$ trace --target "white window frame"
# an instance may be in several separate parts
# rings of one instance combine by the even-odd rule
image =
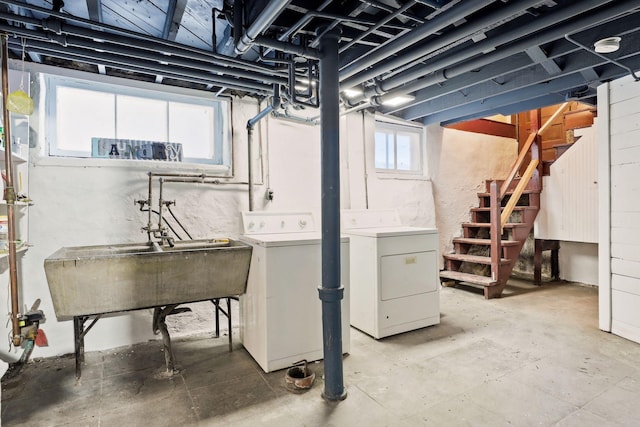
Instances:
[[[65,70],[60,74],[50,67],[35,70],[39,74],[40,92],[43,98],[45,141],[40,162],[69,165],[104,166],[163,169],[196,169],[229,177],[233,176],[233,160],[231,128],[231,100],[213,97],[211,93],[178,87],[160,86],[156,84],[107,76],[99,76],[88,73]],[[153,99],[177,101],[197,105],[214,105],[214,159],[200,159],[184,158],[182,162],[168,162],[145,160],[119,159],[104,159],[89,157],[82,153],[63,152],[57,150],[55,140],[56,130],[55,126],[56,108],[55,97],[50,95],[55,92],[56,84],[83,89],[96,90],[125,95],[131,95]]]
[[[373,162],[377,175],[381,177],[415,179],[424,179],[426,173],[425,168],[426,162],[424,158],[426,150],[425,143],[426,133],[423,126],[400,123],[384,120],[377,116],[375,122],[373,149]],[[376,167],[376,163],[375,134],[380,131],[387,132],[393,132],[394,136],[399,132],[414,135],[417,139],[418,143],[417,158],[416,160],[418,165],[416,169],[405,170],[397,168],[397,158],[394,154],[394,168],[380,168]],[[396,153],[397,147],[397,143],[394,139],[394,153]]]

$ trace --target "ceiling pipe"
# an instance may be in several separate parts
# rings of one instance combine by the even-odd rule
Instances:
[[[279,16],[284,11],[291,1],[292,0],[271,0],[265,7],[253,23],[249,26],[236,44],[235,48],[235,52],[240,55],[248,51],[251,46],[254,42],[257,36],[261,35]],[[234,30],[238,31],[241,29],[237,28]]]
[[[173,55],[169,56],[160,53],[141,50],[133,45],[123,46],[118,44],[100,43],[93,42],[79,37],[69,36],[65,38],[67,46],[78,47],[88,49],[98,49],[102,51],[121,55],[133,58],[139,58],[157,62],[163,64],[165,63],[177,66],[202,70],[217,74],[233,74],[234,77],[240,77],[272,84],[285,84],[288,79],[271,74],[262,73],[236,68],[221,67],[214,64],[210,61],[195,60]]]
[[[76,48],[64,47],[48,43],[44,43],[31,40],[26,42],[26,46],[36,52],[68,60],[108,66],[146,74],[161,74],[165,77],[205,84],[213,83],[244,92],[251,89],[261,94],[267,94],[271,92],[271,86],[249,81],[211,74],[203,71],[189,70],[182,67],[173,67],[139,59],[130,58],[113,55],[106,56],[98,52]],[[17,48],[21,47],[20,40],[9,42]],[[0,24],[0,31],[5,31],[4,25]]]
[[[384,48],[379,51],[375,56],[380,62],[370,69],[353,76],[341,83],[342,88],[348,88],[379,76],[381,74],[395,69],[455,42],[487,28],[489,28],[497,22],[501,22],[512,19],[523,14],[528,9],[541,2],[538,0],[525,0],[527,1],[513,2],[508,4],[489,14],[484,15],[480,18],[472,22],[467,23],[448,33],[438,37],[429,42],[410,51],[403,52],[400,56],[391,59]]]
[[[360,80],[356,78],[349,80],[349,78],[376,64],[381,60],[397,53],[402,50],[447,27],[462,19],[468,15],[482,9],[496,0],[468,0],[462,4],[443,13],[437,16],[431,20],[419,26],[410,32],[383,45],[378,49],[373,50],[343,68],[340,72],[340,77],[343,81],[343,88],[349,88],[355,86],[365,80]]]
[[[590,27],[624,13],[637,7],[637,1],[631,0],[604,3],[614,3],[611,7],[601,11],[593,12],[566,25],[561,25],[532,37],[514,42],[510,41],[526,34],[542,30],[546,27],[553,25],[559,20],[563,20],[587,12],[603,3],[594,1],[588,2],[584,1],[573,3],[565,9],[554,14],[534,21],[517,29],[479,43],[454,55],[438,60],[432,61],[420,68],[421,73],[426,76],[413,82],[389,91],[384,95],[378,98],[378,102],[383,102],[396,96],[407,94],[440,83],[503,59],[522,51],[534,43],[538,45],[545,44],[564,37],[564,34]],[[384,88],[402,81],[400,74],[384,83]],[[373,96],[377,93],[385,93],[384,89],[379,87],[374,90],[365,90],[365,95]],[[459,63],[447,70],[443,67]],[[409,74],[403,74],[404,79]],[[492,50],[492,53],[483,53]]]
[[[258,36],[254,41],[255,44],[277,50],[282,52],[317,60],[320,56],[319,52],[315,49],[304,46],[272,39],[262,36]]]
[[[278,109],[281,103],[279,89],[279,85],[274,85],[272,101],[267,107],[262,110],[254,117],[248,120],[246,128],[247,128],[247,137],[248,145],[247,149],[248,157],[248,193],[249,211],[254,211],[254,206],[253,200],[254,193],[253,188],[254,184],[253,171],[253,131],[256,124],[263,118],[271,112]]]
[[[244,69],[252,69],[269,73],[275,72],[272,68],[266,65],[235,58],[188,46],[172,41],[148,35],[79,17],[54,11],[17,0],[0,0],[0,4],[5,4],[36,12],[68,22],[75,22],[88,26],[82,27],[71,25],[67,23],[63,25],[58,22],[61,31],[70,31],[74,34],[100,40],[106,40],[127,45],[134,44],[139,47],[158,52],[158,46],[163,46],[163,52],[168,54],[183,55],[192,54],[219,61],[219,65],[238,66]],[[52,21],[40,20],[33,18],[26,22],[27,17],[4,13],[4,18],[12,21],[26,23],[44,28],[48,25],[54,26]]]

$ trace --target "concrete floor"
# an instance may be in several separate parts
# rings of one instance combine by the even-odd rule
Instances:
[[[640,345],[597,330],[597,288],[551,282],[538,289],[524,282],[511,281],[502,299],[485,301],[479,294],[458,288],[441,289],[442,324],[377,341],[356,330],[351,331],[351,354],[344,358],[344,377],[349,396],[341,403],[328,403],[321,398],[323,363],[311,365],[318,377],[313,387],[304,393],[288,391],[284,383],[284,370],[265,375],[236,339],[233,352],[228,352],[226,337],[211,339],[211,334],[174,339],[174,350],[181,372],[169,379],[163,376],[164,359],[157,341],[109,351],[88,353],[81,384],[75,383],[73,358],[67,357],[31,361],[17,379],[2,385],[2,426],[179,426],[183,425],[284,426],[484,426],[516,425],[569,426],[640,425]]]

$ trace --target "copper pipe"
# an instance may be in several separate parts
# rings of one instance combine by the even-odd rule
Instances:
[[[4,130],[4,140],[5,162],[6,177],[4,193],[4,198],[7,204],[8,234],[9,264],[11,304],[12,340],[14,346],[19,346],[21,343],[20,329],[18,321],[19,313],[18,283],[16,259],[16,250],[15,217],[14,211],[16,198],[15,190],[13,184],[13,168],[11,146],[10,123],[10,114],[6,106],[6,102],[9,93],[8,82],[8,37],[5,33],[0,36],[2,55],[1,73],[2,75],[2,103]]]

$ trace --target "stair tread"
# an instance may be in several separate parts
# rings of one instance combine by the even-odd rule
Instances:
[[[537,209],[537,207],[535,206],[516,206],[512,209],[515,211],[523,211],[529,209]],[[492,209],[489,207],[477,207],[469,209],[472,211],[481,212],[488,212]],[[501,207],[501,211],[504,210],[504,207]]]
[[[491,277],[475,275],[474,274],[458,272],[459,271],[442,270],[444,271],[440,271],[440,278],[451,279],[453,280],[467,282],[485,286],[491,286],[497,284]]]
[[[536,194],[540,193],[540,190],[534,189],[526,189],[524,190],[523,190],[522,194]],[[487,192],[479,192],[477,193],[478,197],[489,197],[491,193]],[[513,191],[509,191],[504,195],[508,196],[512,195]]]
[[[464,223],[463,222],[462,227],[471,227],[486,228],[490,228],[491,223],[487,223],[469,222],[468,223]],[[508,228],[521,227],[528,226],[528,224],[526,223],[505,223],[502,228]]]
[[[480,264],[487,264],[487,265],[491,264],[491,257],[476,255],[462,254],[454,253],[449,254],[444,254],[444,258],[454,260],[466,262],[470,262]],[[505,258],[500,259],[501,264],[506,264],[510,262],[510,260]]]
[[[465,238],[459,237],[461,238],[454,238],[453,241],[455,243],[463,243],[481,245],[491,245],[491,239]],[[502,246],[513,246],[519,244],[519,241],[509,240],[502,240],[501,242]]]

